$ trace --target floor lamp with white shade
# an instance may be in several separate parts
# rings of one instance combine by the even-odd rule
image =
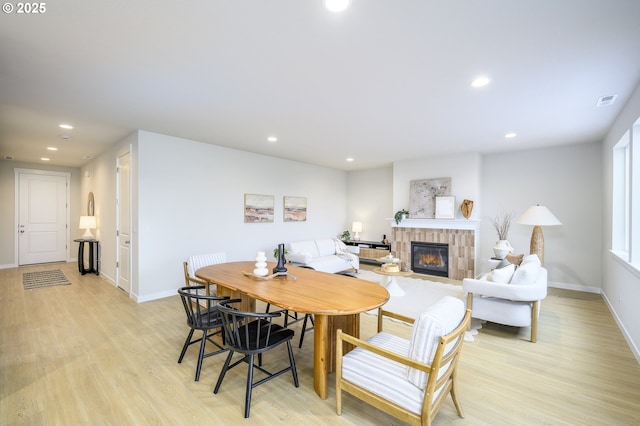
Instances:
[[[530,253],[538,256],[543,266],[544,264],[544,239],[541,227],[544,226],[552,226],[561,225],[561,222],[550,212],[548,208],[544,206],[536,205],[528,208],[516,221],[516,223],[526,225],[534,225],[530,245]]]

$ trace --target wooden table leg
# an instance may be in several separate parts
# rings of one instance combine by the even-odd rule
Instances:
[[[246,294],[231,290],[227,288],[217,284],[216,291],[216,296],[228,296],[232,299],[241,299],[241,303],[238,305],[234,306],[241,311],[248,312],[256,312],[256,300],[246,295]]]
[[[314,319],[314,389],[321,399],[327,399],[327,375],[329,368],[328,363],[330,346],[329,337],[328,316],[315,314]]]
[[[359,314],[334,316],[320,315],[316,314],[314,328],[314,389],[321,399],[327,399],[327,375],[335,370],[335,351],[336,333],[337,329],[341,329],[346,333],[358,337],[360,329]],[[352,349],[352,345],[345,345],[342,353],[346,353]]]

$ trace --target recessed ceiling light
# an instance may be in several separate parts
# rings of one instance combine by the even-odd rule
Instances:
[[[47,147],[48,150],[52,151],[56,151],[59,149],[55,147]]]
[[[84,158],[85,160],[89,160],[93,158],[91,155],[85,155]]]
[[[45,157],[41,157],[43,158],[40,158],[40,160],[45,161],[50,161],[50,159]]]
[[[273,143],[273,142],[277,142],[278,140],[278,138],[274,136],[271,136],[267,138],[267,141]]]
[[[472,81],[471,86],[477,88],[482,87],[488,85],[491,80],[487,77],[485,76],[479,76]]]
[[[325,8],[332,12],[341,12],[345,10],[349,5],[350,4],[350,0],[324,0],[324,4]]]
[[[516,134],[518,133],[512,132],[505,134],[505,138],[509,139],[514,138],[518,135]]]
[[[69,130],[74,128],[74,127],[68,124],[60,124],[59,127],[65,129],[69,129]]]
[[[346,161],[349,162],[353,162],[354,160],[354,158],[353,157],[350,157],[346,158]]]

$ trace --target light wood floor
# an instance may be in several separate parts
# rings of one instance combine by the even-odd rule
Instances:
[[[196,347],[190,348],[182,364],[176,362],[188,329],[178,296],[137,304],[106,281],[94,275],[79,276],[75,263],[64,263],[0,270],[0,424],[57,425],[185,425],[238,424],[244,422],[242,409],[246,369],[239,366],[227,375],[218,396],[211,393],[225,355],[205,359],[200,382],[194,382]],[[481,330],[475,341],[465,343],[459,371],[460,396],[466,418],[459,419],[450,400],[445,403],[434,423],[440,425],[640,425],[640,369],[600,295],[550,289],[550,294],[542,304],[538,344],[527,342],[528,330],[492,325]],[[343,399],[343,415],[335,415],[335,391],[332,374],[328,400],[319,400],[312,388],[312,334],[307,335],[302,349],[294,349],[300,377],[300,388],[293,387],[291,375],[283,375],[255,389],[250,418],[245,424],[364,425],[396,425],[401,423],[346,394]],[[60,268],[71,281],[72,285],[25,291],[22,286],[23,272]],[[276,368],[286,360],[285,349],[265,356],[264,366]],[[362,334],[365,338],[375,332],[375,318],[362,314]],[[408,336],[408,327],[392,322],[387,329]]]

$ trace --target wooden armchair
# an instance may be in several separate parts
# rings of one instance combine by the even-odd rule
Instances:
[[[336,411],[339,416],[342,410],[342,391],[347,392],[373,406],[405,422],[415,425],[429,425],[450,393],[459,416],[464,417],[456,390],[457,367],[465,332],[470,326],[471,310],[465,310],[462,300],[447,296],[431,307],[416,320],[379,309],[378,333],[366,341],[353,337],[338,330],[336,346]],[[382,316],[386,316],[413,324],[411,340],[407,340],[382,331]],[[342,342],[353,344],[355,349],[343,356]]]
[[[185,279],[185,286],[205,286],[205,295],[216,295],[216,290],[215,285],[195,277],[195,271],[203,267],[226,262],[226,254],[223,252],[213,253],[190,256],[187,261],[183,262],[183,267]]]

